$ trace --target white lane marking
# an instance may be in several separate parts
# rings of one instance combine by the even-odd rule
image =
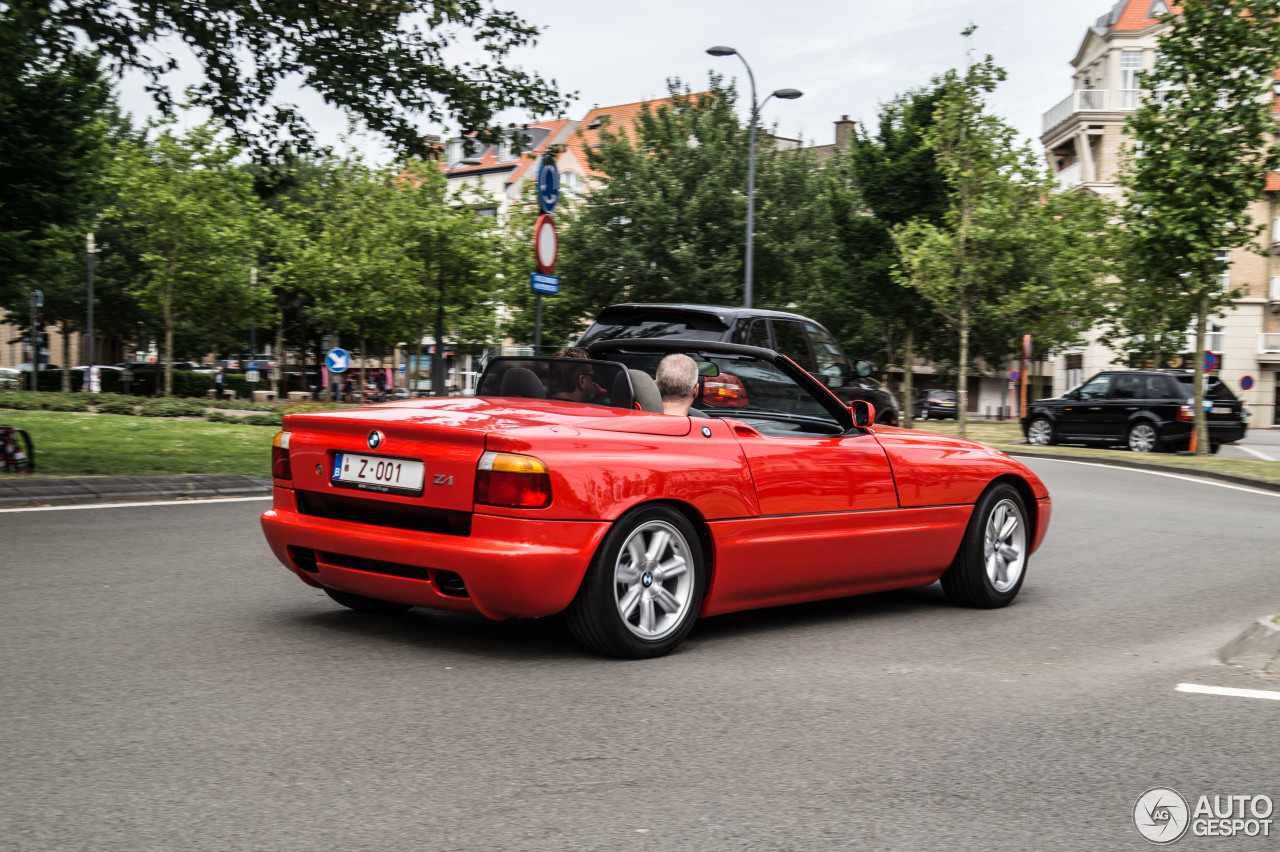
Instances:
[[[1233,448],[1241,450],[1254,456],[1262,460],[1273,462],[1277,460],[1274,458],[1245,446],[1236,444]]]
[[[1211,479],[1142,469],[1137,467],[1101,464],[1099,463],[1041,457],[1037,455],[1028,454],[1018,458],[1023,459],[1036,459],[1045,461],[1107,468],[1170,478],[1241,491],[1248,493],[1280,498],[1280,492],[1265,491],[1218,481]]]
[[[268,501],[273,498],[268,495],[255,497],[225,498],[216,497],[208,498],[194,498],[144,502],[112,503],[97,503],[55,506],[35,507],[24,507],[0,509],[0,513],[32,512],[143,507],[158,507],[180,505],[192,505],[212,503],[223,503],[261,501]]]
[[[1186,683],[1179,683],[1175,689],[1180,692],[1263,699],[1280,700],[1280,692],[1249,689],[1209,686]]]

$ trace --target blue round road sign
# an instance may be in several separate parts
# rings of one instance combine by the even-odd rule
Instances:
[[[1204,363],[1204,371],[1207,372],[1214,371],[1219,365],[1218,357],[1212,352],[1207,351],[1203,353]]]
[[[325,365],[330,372],[337,373],[342,373],[348,370],[350,366],[350,355],[346,350],[339,348],[333,348],[326,354]]]
[[[560,195],[560,180],[557,166],[553,160],[543,158],[540,162],[537,180],[538,197],[540,208],[544,213],[552,213],[557,205]]]
[[[1252,376],[1245,376],[1240,381],[1241,388],[1246,391],[1250,390],[1254,385],[1254,380]]]

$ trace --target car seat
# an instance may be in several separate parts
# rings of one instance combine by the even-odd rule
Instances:
[[[511,367],[503,374],[500,395],[506,397],[517,397],[537,399],[546,399],[546,391],[541,381],[533,371],[523,367]]]
[[[663,413],[662,399],[655,382],[647,373],[634,369],[628,369],[632,385],[635,391],[635,400],[642,411],[653,413]]]

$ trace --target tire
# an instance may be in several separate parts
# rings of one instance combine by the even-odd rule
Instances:
[[[953,602],[967,606],[982,608],[998,608],[1010,604],[1018,594],[1026,574],[1031,536],[1025,505],[1017,490],[1007,484],[999,484],[988,489],[979,500],[970,519],[963,541],[954,562],[940,578],[944,591]]]
[[[1210,453],[1215,455],[1218,454],[1223,444],[1218,443],[1214,443],[1210,442]]]
[[[1057,443],[1056,431],[1052,423],[1046,417],[1038,416],[1030,421],[1027,428],[1027,440],[1029,444],[1036,446],[1049,446]]]
[[[331,588],[325,586],[324,591],[331,599],[344,606],[355,611],[368,614],[389,614],[407,611],[412,606],[367,597]]]
[[[1162,442],[1155,428],[1149,421],[1141,420],[1131,425],[1127,433],[1126,442],[1130,450],[1134,452],[1158,452],[1162,450]]]
[[[566,620],[573,635],[582,645],[604,654],[631,659],[652,658],[670,653],[683,641],[693,627],[706,588],[707,574],[699,537],[688,519],[676,510],[663,506],[649,506],[633,511],[615,523],[597,551],[575,599],[566,612]]]

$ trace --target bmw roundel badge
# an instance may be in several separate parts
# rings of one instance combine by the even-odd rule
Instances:
[[[370,449],[376,449],[384,442],[384,436],[380,431],[374,430],[368,436],[367,442]]]

